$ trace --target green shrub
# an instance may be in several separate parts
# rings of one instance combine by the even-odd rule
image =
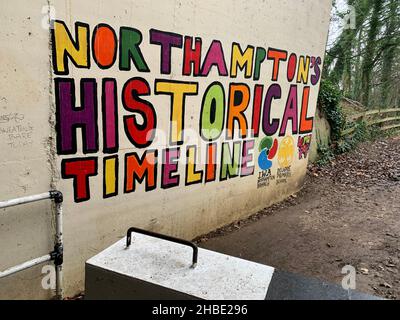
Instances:
[[[333,160],[335,155],[334,154],[332,148],[328,145],[318,145],[318,160],[316,161],[317,165],[321,166],[325,165],[329,163]]]

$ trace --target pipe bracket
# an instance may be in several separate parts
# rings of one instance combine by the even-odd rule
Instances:
[[[57,242],[54,247],[54,251],[50,252],[51,260],[55,260],[54,261],[55,266],[59,266],[63,264],[63,248],[62,244],[58,244]]]
[[[62,203],[63,201],[63,195],[61,191],[56,190],[52,190],[51,192],[50,190],[50,198],[53,199],[54,199],[55,203]]]

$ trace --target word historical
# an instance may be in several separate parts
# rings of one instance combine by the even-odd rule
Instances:
[[[234,178],[254,175],[253,155],[256,139],[260,136],[275,136],[279,137],[312,133],[314,117],[309,115],[310,91],[319,84],[321,73],[321,58],[270,47],[244,46],[236,42],[229,43],[229,51],[220,40],[207,41],[198,37],[154,29],[148,31],[148,44],[145,40],[141,31],[132,27],[121,26],[118,30],[109,25],[101,23],[92,28],[84,22],[75,22],[73,30],[69,30],[65,22],[55,19],[52,30],[52,45],[56,116],[57,153],[62,156],[61,169],[63,179],[73,179],[75,203],[90,200],[90,177],[99,175],[99,161],[103,174],[103,198],[118,196],[119,188],[125,193],[136,192],[140,183],[146,192],[154,190],[159,186],[164,189],[185,185],[222,181]],[[197,145],[185,145],[185,132],[188,115],[187,105],[198,100],[195,120],[198,125],[195,129],[206,148],[202,167],[197,162],[199,151]],[[160,149],[153,147],[161,115],[167,117],[169,122],[167,145]],[[86,77],[77,78],[71,69],[96,69],[96,75],[104,73],[101,79]],[[156,70],[150,70],[151,61],[143,53],[156,50],[158,58]],[[151,102],[151,95],[168,97],[168,105],[157,105]],[[120,145],[121,139],[128,140],[132,147],[129,153],[121,154]],[[181,177],[177,163],[179,158],[185,158],[185,174]],[[124,178],[119,180],[119,162],[124,166]],[[120,73],[127,74],[127,80],[119,84]],[[80,102],[75,101],[79,94]]]

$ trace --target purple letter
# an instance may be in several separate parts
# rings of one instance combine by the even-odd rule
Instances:
[[[82,128],[83,153],[93,153],[98,151],[98,138],[97,115],[97,84],[95,79],[82,79],[80,85],[81,107],[75,107],[75,84],[73,79],[55,78],[56,115],[57,147],[58,154],[75,154],[77,151],[77,145],[76,128]]]
[[[321,69],[320,71],[321,58],[319,57],[316,58],[314,57],[311,58],[312,66],[314,69],[314,75],[311,75],[311,81],[312,85],[316,85],[318,82],[320,78]]]
[[[291,85],[288,98],[286,105],[285,110],[279,135],[284,136],[286,132],[287,124],[288,120],[292,120],[292,133],[297,135],[298,115],[297,90],[297,85]]]
[[[271,136],[273,135],[277,132],[279,125],[279,120],[277,119],[273,119],[271,123],[270,120],[271,108],[272,100],[275,99],[280,99],[281,97],[281,88],[279,84],[272,84],[268,89],[265,99],[264,103],[263,118],[263,124],[262,122],[263,131],[267,136]]]
[[[182,35],[177,34],[168,32],[158,31],[160,30],[150,29],[150,44],[157,44],[161,45],[161,74],[171,74],[171,47],[175,47],[182,48]]]
[[[179,175],[171,176],[172,173],[176,173],[178,169],[178,165],[176,161],[180,156],[180,148],[178,147],[179,148],[165,149],[163,152],[162,176],[162,182],[161,187],[164,189],[171,188],[179,185]]]

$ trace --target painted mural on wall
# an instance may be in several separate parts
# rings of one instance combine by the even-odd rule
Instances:
[[[141,30],[131,27],[114,28],[106,24],[90,25],[77,21],[71,31],[63,21],[56,20],[52,32],[52,41],[56,118],[57,152],[60,156],[62,179],[71,179],[75,202],[88,201],[91,193],[91,176],[103,175],[103,198],[115,197],[122,193],[132,193],[142,187],[147,193],[159,188],[166,189],[197,184],[215,183],[235,178],[258,175],[258,188],[288,182],[293,161],[307,158],[314,118],[309,109],[310,91],[318,89],[321,72],[321,58],[308,55],[304,52],[290,52],[285,48],[263,47],[234,42],[229,43],[176,33],[169,30]],[[158,70],[150,70],[148,59],[143,53],[143,32],[148,32],[150,41],[146,45],[159,52]],[[200,98],[197,110],[198,127],[187,127],[187,102],[196,96]],[[157,144],[161,130],[158,126],[161,109],[169,111],[169,126],[164,144]],[[70,74],[73,69],[96,69],[105,74],[101,80],[93,78],[78,78]],[[106,70],[116,65],[120,73],[129,72],[134,76],[121,83]],[[154,105],[149,98],[153,95],[169,97],[169,105]],[[187,144],[188,128],[196,132],[199,143]],[[120,149],[120,140],[127,138],[132,146],[128,153]],[[229,85],[210,79],[210,72],[216,72],[221,79],[229,79]],[[180,59],[181,70],[174,69],[172,62]],[[266,69],[268,63],[268,81],[261,81]],[[244,74],[244,81],[238,81],[238,73]],[[185,166],[184,175],[178,172],[181,165]],[[155,75],[155,80],[149,81],[148,74]],[[282,83],[288,84],[288,90],[282,88]],[[179,75],[179,82],[174,75]]]

